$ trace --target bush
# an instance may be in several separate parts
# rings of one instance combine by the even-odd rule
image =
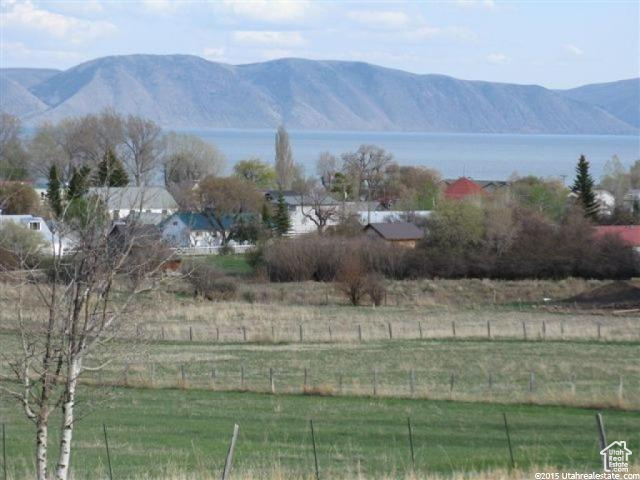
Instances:
[[[379,274],[369,274],[365,279],[365,290],[372,302],[375,306],[379,306],[383,303],[386,292],[386,287],[384,283],[384,278]]]
[[[228,300],[234,298],[238,288],[237,283],[232,279],[224,276],[216,267],[209,265],[197,263],[184,264],[182,271],[184,276],[191,284],[194,288],[194,295],[203,297],[212,300]]]
[[[47,245],[43,237],[39,232],[31,230],[24,225],[10,221],[0,224],[0,267],[8,269],[27,268],[32,268],[37,266]]]
[[[366,293],[367,284],[360,259],[356,256],[352,256],[344,260],[338,273],[339,288],[346,296],[353,306],[358,306]]]

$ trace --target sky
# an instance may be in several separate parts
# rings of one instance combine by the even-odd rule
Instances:
[[[285,57],[362,61],[418,73],[437,73],[467,79],[541,85],[551,88],[563,88],[640,76],[640,1],[502,1],[498,0],[402,1],[222,0],[175,1],[169,0],[86,0],[72,1],[0,0],[0,67],[39,67],[65,69],[97,57],[140,53],[197,55],[213,61],[235,64],[258,62]]]

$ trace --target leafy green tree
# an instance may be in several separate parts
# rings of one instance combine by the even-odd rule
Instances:
[[[243,178],[255,184],[258,188],[265,189],[273,188],[276,183],[276,172],[272,166],[263,162],[258,157],[254,157],[238,162],[234,167],[234,175],[238,177]]]
[[[534,176],[529,176],[515,180],[511,185],[510,190],[519,206],[528,210],[538,212],[555,221],[560,221],[563,217],[566,209],[568,189],[559,181],[542,179]]]
[[[580,203],[584,210],[585,216],[594,220],[598,219],[598,207],[595,194],[593,190],[594,182],[589,171],[589,163],[583,154],[581,156],[576,167],[576,178],[572,187],[572,191],[577,195]]]
[[[102,160],[99,164],[95,179],[96,186],[119,187],[123,187],[129,185],[129,179],[123,164],[112,149],[108,148]]]
[[[61,184],[58,168],[55,163],[50,167],[49,174],[49,180],[47,192],[47,198],[51,209],[55,217],[58,218],[62,215],[63,211]]]
[[[278,200],[274,220],[275,230],[278,235],[286,235],[290,231],[291,227],[291,221],[289,216],[288,207],[285,201],[282,191],[280,191],[278,195]]]

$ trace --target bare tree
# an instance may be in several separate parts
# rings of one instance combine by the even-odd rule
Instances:
[[[340,204],[332,198],[329,191],[322,186],[317,185],[311,187],[300,196],[301,210],[302,215],[316,225],[318,233],[321,234],[324,232],[324,228],[333,221],[338,219],[340,215]]]
[[[123,142],[125,146],[125,153],[126,163],[134,179],[136,186],[140,186],[147,181],[150,174],[152,174],[158,163],[161,151],[161,128],[153,121],[136,116],[129,115],[124,122],[124,135]]]
[[[12,180],[18,180],[23,179],[28,175],[27,166],[27,159],[21,136],[22,130],[20,118],[0,111],[0,178]]]
[[[141,235],[127,235],[114,244],[103,202],[96,198],[85,198],[81,208],[65,211],[57,228],[57,237],[49,242],[51,246],[49,275],[45,278],[22,258],[20,263],[26,276],[15,282],[15,313],[9,325],[16,333],[19,346],[17,352],[2,353],[11,369],[11,377],[0,373],[0,392],[16,399],[36,429],[36,471],[38,480],[48,480],[49,429],[51,416],[58,410],[61,415],[58,455],[54,477],[58,480],[67,480],[69,476],[74,426],[77,420],[76,402],[83,374],[103,367],[114,360],[118,342],[110,342],[115,339],[132,339],[128,330],[134,298],[142,290],[148,288],[146,280],[161,268],[163,260],[155,256],[143,255],[132,256],[131,252],[140,245]],[[75,239],[75,249],[65,256],[59,247],[61,235],[72,234]],[[145,252],[157,251],[152,246],[145,245]],[[132,343],[127,342],[127,351],[134,350]],[[125,287],[122,282],[124,274],[128,279]]]
[[[322,184],[329,190],[331,190],[333,181],[337,171],[337,160],[335,156],[329,152],[322,152],[319,156],[316,162],[316,172]]]
[[[367,194],[367,199],[371,198],[380,191],[380,187],[384,181],[385,168],[393,162],[393,156],[381,148],[374,145],[361,145],[356,152],[350,152],[342,154],[343,170],[351,179],[353,183],[353,193],[355,198],[359,197],[361,191],[365,190]]]
[[[222,172],[225,162],[223,154],[213,145],[204,141],[197,137],[189,135],[170,133],[165,137],[165,146],[163,159],[165,184],[181,206],[189,204],[192,191],[199,181],[209,175],[217,176]]]
[[[197,205],[199,209],[211,222],[221,235],[222,245],[226,245],[229,240],[229,229],[234,225],[245,215],[257,215],[264,199],[254,184],[245,179],[236,177],[220,178],[209,176],[201,181],[196,190]]]
[[[296,174],[296,167],[293,160],[293,156],[288,133],[283,126],[280,126],[277,131],[275,139],[275,166],[277,181],[280,189],[285,190],[291,189]]]

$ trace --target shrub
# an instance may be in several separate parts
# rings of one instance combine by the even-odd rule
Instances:
[[[386,292],[386,287],[384,282],[384,278],[379,274],[369,274],[365,279],[365,290],[372,302],[376,306],[380,306],[383,302]]]
[[[26,226],[10,221],[0,224],[0,267],[9,269],[22,268],[33,268],[39,263],[46,245],[44,238],[39,232],[28,229]]]
[[[228,300],[234,297],[238,289],[238,285],[233,279],[226,277],[214,266],[198,263],[188,263],[183,266],[183,275],[191,284],[194,288],[194,294],[211,300]]]
[[[349,301],[354,306],[358,306],[366,293],[367,284],[360,259],[356,256],[349,256],[342,264],[338,274],[339,289],[345,294]]]

